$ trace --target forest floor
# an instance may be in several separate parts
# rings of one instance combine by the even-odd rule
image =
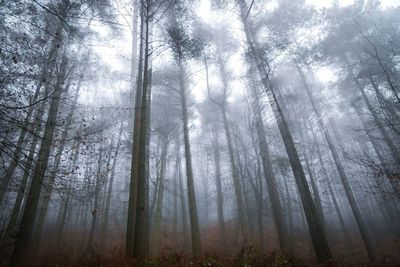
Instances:
[[[192,261],[188,249],[191,245],[183,246],[183,236],[173,235],[166,227],[163,232],[163,237],[161,241],[161,252],[159,257],[151,257],[148,261],[148,267],[211,267],[215,266],[222,267],[253,267],[286,266],[373,266],[366,259],[366,254],[362,245],[355,234],[346,240],[352,244],[350,245],[341,238],[337,238],[332,241],[334,260],[328,264],[322,265],[317,264],[309,238],[306,232],[298,231],[296,237],[293,241],[293,254],[289,255],[277,250],[277,241],[273,229],[266,228],[264,239],[264,247],[269,248],[266,252],[258,250],[256,246],[245,246],[237,237],[234,230],[227,227],[226,245],[219,245],[218,240],[219,234],[214,226],[202,232],[203,239],[204,257],[196,261]],[[81,231],[68,231],[62,244],[59,248],[55,249],[51,231],[48,232],[47,238],[44,238],[36,256],[32,258],[31,267],[135,267],[136,265],[133,259],[126,257],[124,249],[121,245],[124,239],[123,228],[109,232],[105,247],[94,246],[90,253],[82,254],[86,249],[86,242],[87,236]],[[382,256],[374,266],[400,266],[400,253],[396,253],[400,248],[398,243],[387,238],[382,247]]]
[[[147,267],[219,267],[249,267],[288,266],[292,267],[311,266],[327,266],[331,267],[352,266],[400,266],[393,259],[385,257],[377,263],[373,265],[367,262],[342,262],[338,259],[323,265],[318,264],[312,260],[303,260],[295,256],[289,256],[277,251],[267,254],[260,254],[250,247],[241,249],[234,257],[225,257],[212,252],[206,253],[204,257],[197,261],[192,261],[191,258],[180,253],[171,253],[165,254],[160,257],[149,259]],[[66,251],[55,253],[40,254],[32,260],[31,267],[55,267],[53,266],[61,267],[133,267],[137,266],[134,260],[129,258],[125,257],[123,251],[115,249],[112,253],[107,254],[94,252],[94,251],[84,256],[76,256]]]

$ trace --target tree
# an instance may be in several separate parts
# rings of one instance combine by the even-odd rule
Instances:
[[[240,10],[240,14],[246,36],[247,41],[252,57],[252,64],[255,64],[266,92],[269,97],[270,103],[282,137],[292,168],[294,174],[307,220],[315,252],[319,262],[326,262],[332,258],[325,233],[310,192],[304,172],[295,146],[286,121],[281,109],[279,102],[276,95],[275,89],[269,77],[271,69],[263,64],[259,55],[260,51],[252,35],[248,22],[247,11],[249,10],[245,2],[241,0],[237,2]]]

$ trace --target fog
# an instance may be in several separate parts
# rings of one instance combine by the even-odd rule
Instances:
[[[396,0],[321,1],[299,0],[32,0],[4,0],[0,5],[0,266],[399,266],[400,262],[400,5]]]

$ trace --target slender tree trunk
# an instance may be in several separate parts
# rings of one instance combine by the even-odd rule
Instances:
[[[0,247],[0,258],[5,260],[9,257],[15,242],[15,236],[18,231],[19,227],[19,216],[23,208],[23,201],[25,194],[29,187],[30,181],[30,176],[32,164],[34,160],[34,156],[36,149],[38,138],[35,136],[33,140],[29,151],[30,151],[27,159],[25,168],[24,172],[14,204],[11,214],[10,219],[7,225],[5,232],[1,238]],[[0,259],[0,265],[2,264]]]
[[[386,162],[383,155],[382,154],[376,139],[371,133],[367,126],[365,119],[364,119],[362,114],[360,111],[359,107],[358,107],[353,103],[351,103],[351,105],[355,111],[361,122],[363,126],[364,130],[367,135],[369,140],[371,143],[375,153],[380,163],[384,165],[386,164]]]
[[[57,152],[55,156],[51,172],[44,189],[41,193],[42,194],[40,207],[39,210],[39,214],[34,233],[33,240],[36,244],[37,248],[38,247],[42,233],[43,228],[50,201],[51,195],[52,194],[56,177],[61,162],[62,156],[68,135],[70,126],[73,120],[73,117],[75,112],[80,89],[83,79],[82,75],[77,86],[74,99],[71,107],[65,121],[65,127],[60,138],[59,144],[57,148]],[[71,85],[67,85],[68,87]]]
[[[214,128],[213,141],[213,153],[215,168],[215,178],[217,194],[217,205],[218,221],[220,236],[220,243],[222,247],[224,247],[226,243],[225,226],[224,217],[224,213],[223,208],[224,202],[222,190],[221,174],[220,159],[220,148],[217,129]]]
[[[242,139],[240,139],[240,144],[242,148],[244,157],[244,162],[240,165],[242,170],[241,175],[244,181],[246,176],[249,183],[253,190],[256,207],[254,210],[251,206],[246,206],[248,210],[253,210],[248,213],[248,218],[257,218],[254,223],[254,225],[249,226],[255,229],[251,232],[253,240],[257,240],[259,247],[260,251],[264,251],[265,247],[264,236],[263,217],[264,213],[263,208],[263,190],[262,185],[261,164],[258,158],[257,160],[256,171],[254,171],[254,175],[252,175],[249,166],[252,166],[251,162],[248,158],[248,153],[245,145]],[[255,149],[257,156],[258,154],[256,147],[255,142],[252,142]],[[240,162],[240,159],[238,155],[238,162]],[[256,227],[258,231],[256,235]],[[250,194],[246,193],[245,196]],[[236,138],[239,139],[239,136]],[[242,187],[245,189],[245,186]]]
[[[101,244],[104,245],[106,240],[106,235],[108,231],[109,218],[110,212],[111,200],[113,189],[114,179],[118,156],[120,149],[121,138],[123,131],[123,123],[121,123],[120,129],[117,141],[117,144],[115,148],[115,152],[113,158],[108,188],[105,206],[104,213],[104,219],[101,232],[102,234],[101,240]]]
[[[246,214],[245,201],[242,190],[242,186],[240,176],[238,172],[238,166],[236,161],[231,132],[230,131],[230,126],[228,120],[226,108],[227,104],[227,99],[226,101],[228,87],[228,83],[226,75],[226,71],[224,63],[220,60],[218,65],[223,83],[223,88],[224,92],[222,102],[218,102],[211,97],[210,88],[208,82],[208,66],[205,57],[204,59],[206,68],[207,80],[207,88],[210,100],[216,104],[219,108],[221,113],[223,123],[224,131],[228,149],[229,160],[231,172],[233,183],[239,221],[242,238],[246,244],[249,240],[250,236],[250,232],[248,220]]]
[[[371,233],[366,220],[363,216],[356,200],[349,181],[348,179],[344,179],[342,177],[342,182],[352,210],[358,227],[367,250],[368,255],[371,261],[374,262],[377,260],[377,249],[376,244],[372,237],[372,233]],[[331,118],[329,122],[336,136],[337,134],[336,125]],[[339,156],[336,150],[331,149],[334,159],[336,158],[339,159]],[[345,171],[338,168],[339,173]],[[338,137],[337,140],[341,140]]]
[[[305,147],[303,151],[304,161],[309,178],[313,193],[314,199],[318,213],[321,219],[321,221],[326,232],[327,232],[324,214],[323,211],[322,203],[319,191],[319,186],[318,186],[312,169],[311,166],[307,147]],[[299,131],[300,133],[301,143],[305,144],[305,146],[307,146],[309,141],[308,134],[306,126],[307,124],[304,118],[302,118],[302,122],[305,127],[304,126],[304,130],[306,133],[306,138],[301,130]],[[312,127],[311,123],[309,127]]]
[[[263,217],[264,212],[263,209],[263,186],[262,179],[261,168],[260,164],[258,164],[257,171],[257,181],[258,193],[256,194],[257,216],[258,233],[259,245],[261,251],[264,251],[266,247],[265,246],[264,230]]]
[[[323,120],[322,115],[317,107],[312,91],[309,86],[307,82],[306,78],[299,65],[297,63],[296,67],[302,81],[305,90],[310,101],[315,114],[316,114],[318,123],[321,130],[322,131],[327,142],[333,158],[341,180],[345,190],[346,195],[349,201],[350,206],[353,213],[359,229],[363,240],[366,247],[369,258],[373,263],[377,258],[377,249],[371,233],[367,223],[360,209],[356,200],[348,178],[343,166],[335,145],[331,136]]]
[[[276,178],[273,171],[268,144],[266,139],[266,135],[264,126],[261,115],[261,110],[257,95],[256,96],[255,88],[253,88],[253,95],[255,112],[256,128],[257,135],[258,137],[262,162],[269,198],[271,204],[273,215],[274,220],[277,231],[280,248],[283,251],[291,252],[290,240],[288,235],[286,223],[285,222],[281,204],[280,202]]]
[[[144,17],[144,50],[143,81],[141,98],[140,125],[139,138],[133,142],[138,141],[137,174],[135,174],[135,165],[132,165],[133,173],[132,171],[131,181],[136,182],[136,187],[135,226],[133,245],[133,256],[136,260],[139,266],[145,266],[148,257],[149,247],[149,165],[150,117],[151,95],[152,67],[152,30],[153,22],[152,15],[154,2],[150,0],[147,0],[145,6],[143,6]],[[135,150],[132,157],[135,158]]]
[[[62,84],[65,80],[67,71],[68,60],[65,54],[60,65],[60,71],[57,78],[57,81],[50,105],[44,133],[44,137],[40,148],[36,165],[33,172],[31,186],[27,198],[27,204],[24,210],[19,231],[16,236],[16,242],[14,251],[11,260],[11,266],[22,266],[25,264],[32,239],[32,234],[36,212],[38,207],[39,197],[48,164],[57,117],[57,115],[61,99],[61,95],[64,90]]]
[[[111,142],[110,142],[108,154],[106,155],[105,168],[104,172],[101,176],[105,178],[102,181],[102,191],[100,194],[100,202],[99,206],[102,213],[103,213],[101,217],[102,220],[100,226],[100,234],[99,243],[100,247],[104,247],[104,243],[106,238],[106,233],[103,232],[103,228],[106,220],[105,213],[107,202],[107,194],[109,186],[109,176],[111,168],[112,157],[114,149],[114,136],[111,137]]]
[[[158,165],[160,164],[156,164],[157,175],[156,182],[154,185],[153,194],[153,196],[149,204],[149,222],[151,223],[154,216],[154,213],[157,200],[157,194],[159,186],[159,182],[158,184],[159,178],[159,171]]]
[[[19,222],[21,213],[26,205],[26,194],[29,190],[30,184],[31,179],[30,178],[31,171],[35,159],[36,147],[39,141],[39,137],[41,132],[41,123],[45,112],[46,104],[44,101],[39,107],[35,116],[34,125],[36,125],[33,137],[29,151],[29,153],[24,165],[24,171],[23,175],[16,199],[15,200],[12,212],[5,232],[1,240],[0,247],[0,251],[4,251],[4,256],[0,258],[4,258],[9,257],[15,242],[15,236],[19,228]]]
[[[73,172],[72,176],[69,181],[67,189],[65,195],[65,199],[60,210],[60,214],[58,224],[57,222],[56,241],[56,248],[60,248],[63,235],[66,223],[67,223],[67,216],[72,196],[77,175]],[[80,148],[78,143],[75,148],[72,164],[72,166],[77,167],[77,162],[79,155]]]
[[[181,161],[180,154],[178,148],[178,159],[177,157],[178,163],[178,178],[180,194],[181,209],[182,221],[183,242],[183,249],[184,251],[188,251],[189,246],[190,248],[187,220],[187,212],[185,195],[186,193],[184,189],[183,176],[182,178]],[[179,148],[179,140],[177,144]]]
[[[20,161],[21,156],[26,135],[28,131],[28,126],[35,109],[36,105],[32,105],[28,110],[27,115],[22,126],[21,131],[18,138],[15,150],[11,158],[9,165],[6,169],[5,173],[1,180],[0,185],[0,203],[1,203],[6,192],[7,187],[14,172]],[[56,36],[53,40],[49,53],[48,57],[43,65],[41,72],[35,91],[32,101],[33,103],[37,101],[39,96],[40,96],[42,85],[49,86],[56,60],[58,53],[58,47],[60,47],[63,40],[62,37],[62,26],[61,21],[58,26]],[[44,110],[45,101],[40,105],[36,116],[34,125],[37,125],[36,121],[41,121],[43,114],[40,110]],[[42,113],[42,116],[38,115]]]
[[[231,170],[232,178],[234,186],[234,191],[237,204],[238,214],[241,232],[243,238],[246,244],[250,237],[248,224],[247,219],[245,212],[245,208],[244,203],[241,182],[240,184],[240,179],[238,173],[237,166],[234,155],[234,152],[229,125],[226,112],[224,105],[221,109],[223,120],[224,130],[228,148],[229,159]]]
[[[137,182],[139,159],[139,152],[140,130],[142,126],[141,120],[143,85],[143,63],[144,51],[145,35],[144,37],[145,29],[145,22],[143,6],[139,5],[139,1],[135,1],[135,8],[140,11],[140,37],[138,63],[136,81],[135,108],[133,132],[133,142],[131,160],[131,167],[130,184],[128,206],[126,241],[126,255],[133,256],[134,248],[135,219],[136,213]]]
[[[204,204],[203,215],[203,223],[204,227],[208,227],[209,217],[209,209],[210,203],[208,198],[209,194],[209,189],[208,185],[209,181],[209,165],[207,153],[205,153],[204,158],[206,166],[206,171],[205,175],[203,179],[203,197],[204,201],[203,206]]]
[[[214,125],[213,132],[213,153],[215,173],[215,178],[217,193],[217,205],[218,221],[220,236],[219,242],[222,247],[226,245],[226,240],[224,216],[223,206],[224,202],[222,190],[221,174],[220,157],[220,151],[219,136],[218,131],[216,125]],[[210,88],[209,83],[209,73],[207,59],[204,54],[204,64],[206,72],[206,84],[209,95],[211,100]]]
[[[140,70],[141,66],[139,66],[142,59],[141,53],[142,51],[142,47],[138,52],[138,30],[139,18],[139,14],[140,0],[133,0],[133,10],[132,23],[131,34],[132,38],[131,45],[131,60],[130,79],[131,89],[129,93],[129,99],[130,103],[129,106],[131,109],[129,112],[128,127],[129,131],[133,130],[134,122],[135,121],[130,118],[134,118],[135,114],[134,110],[135,110],[137,105],[133,106],[136,97],[137,102],[137,94],[138,80],[141,75]],[[142,26],[139,30],[141,30],[140,35],[140,39],[142,39]],[[132,141],[133,139],[133,132],[132,134]],[[137,55],[139,51],[140,55]],[[135,88],[136,90],[136,96],[135,93]]]
[[[158,187],[158,191],[154,193],[157,194],[157,199],[155,211],[154,227],[152,235],[153,235],[153,242],[152,247],[154,256],[158,256],[160,251],[161,235],[161,230],[162,210],[163,206],[164,188],[164,183],[166,168],[168,149],[168,140],[164,140],[164,142],[161,154],[160,172],[159,176]]]
[[[237,165],[240,171],[238,172],[240,185],[242,189],[243,195],[243,202],[244,212],[246,220],[248,232],[248,240],[245,239],[245,244],[248,244],[250,240],[252,244],[255,239],[256,229],[256,224],[255,226],[256,221],[252,219],[256,217],[254,213],[254,211],[253,207],[250,207],[249,192],[248,194],[247,185],[245,179],[244,173],[239,155],[240,154],[236,152],[237,156]]]
[[[279,166],[279,169],[284,182],[285,191],[287,198],[286,203],[287,215],[287,244],[289,253],[293,252],[293,220],[292,203],[291,196],[287,179],[287,175],[285,175],[285,170],[284,172],[283,166]]]
[[[155,208],[157,200],[158,191],[159,185],[160,175],[161,167],[160,169],[161,157],[162,159],[160,150],[162,150],[161,146],[161,140],[160,136],[158,136],[157,141],[157,147],[155,150],[155,156],[156,154],[155,161],[156,183],[155,181],[154,186],[152,197],[152,199],[149,204],[149,220],[150,224],[152,223],[154,215]]]
[[[190,142],[189,136],[188,115],[186,93],[186,86],[184,80],[184,70],[183,63],[179,61],[180,78],[180,87],[182,116],[183,132],[184,139],[185,157],[186,166],[187,182],[188,193],[189,211],[190,220],[191,228],[192,252],[193,259],[199,259],[202,255],[202,250],[199,227],[198,218],[197,206],[196,201],[194,180],[193,175]]]
[[[348,61],[345,57],[343,57],[343,61],[344,61],[346,65],[350,75],[357,87],[360,92],[363,99],[368,109],[372,116],[374,121],[385,141],[393,158],[396,162],[400,162],[400,152],[387,132],[383,124],[374,108],[365,92],[364,87],[360,84],[358,80],[355,76],[349,62]]]
[[[313,190],[314,200],[318,212],[322,223],[325,228],[325,231],[327,231],[326,228],[325,219],[324,217],[322,204],[319,191],[318,185],[316,184],[314,176],[310,166],[310,164],[307,158],[307,153],[304,153],[304,158],[308,174],[310,179],[310,183]]]
[[[289,158],[296,181],[301,200],[304,210],[313,245],[318,261],[322,263],[330,260],[332,256],[323,227],[311,195],[304,172],[295,145],[279,103],[277,99],[275,90],[269,78],[269,70],[266,70],[265,67],[258,54],[258,48],[249,28],[247,17],[248,8],[244,0],[237,0],[239,7],[246,37],[251,53],[253,59],[262,81],[264,87],[269,98],[271,106],[273,111]]]
[[[101,132],[100,139],[100,147],[98,152],[99,156],[97,164],[97,170],[95,180],[94,197],[94,201],[93,206],[91,210],[91,213],[92,217],[90,230],[88,239],[84,255],[89,255],[92,251],[94,247],[93,244],[94,240],[94,236],[97,224],[99,208],[99,204],[100,192],[102,186],[103,180],[103,154],[104,154],[102,133]]]
[[[178,159],[179,155],[179,146],[180,145],[176,144],[176,158],[174,170],[173,179],[173,216],[172,235],[175,239],[176,238],[178,230],[177,228],[178,226],[178,181],[179,163]]]
[[[351,252],[352,248],[352,247],[350,239],[349,240],[350,235],[347,229],[340,207],[335,194],[332,187],[331,181],[329,181],[329,176],[325,166],[324,161],[322,157],[321,150],[314,131],[311,127],[311,131],[314,141],[316,145],[316,150],[318,158],[319,161],[321,166],[323,175],[327,178],[326,179],[325,183],[328,189],[330,197],[331,197],[334,208],[337,215],[346,241],[347,247]]]
[[[363,128],[367,135],[368,139],[372,145],[374,151],[377,156],[379,163],[386,167],[387,165],[386,161],[382,154],[376,139],[367,128],[366,123],[358,107],[352,104],[353,109],[355,110],[363,126]],[[385,207],[388,213],[391,218],[400,218],[398,209],[394,203],[390,203],[390,201],[385,201]],[[383,198],[386,194],[384,185],[380,179],[376,179],[376,185]],[[398,184],[390,179],[389,183],[394,193],[398,192]],[[400,194],[394,194],[395,198],[398,199],[400,198]],[[393,230],[397,233],[397,226],[393,225]],[[390,220],[395,222],[395,219]]]

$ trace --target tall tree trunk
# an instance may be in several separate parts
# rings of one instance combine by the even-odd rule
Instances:
[[[42,129],[41,124],[45,111],[46,106],[46,102],[42,102],[39,107],[35,116],[34,125],[36,125],[34,132],[33,138],[30,146],[29,153],[24,165],[24,171],[23,175],[16,199],[15,200],[12,212],[5,232],[1,239],[0,247],[0,251],[4,252],[0,258],[8,258],[13,249],[15,240],[15,236],[19,228],[19,221],[21,213],[26,205],[26,194],[29,190],[31,178],[30,177],[32,167],[34,164],[36,149]]]
[[[213,153],[215,168],[215,178],[217,194],[217,203],[218,223],[220,235],[220,243],[222,247],[224,247],[226,242],[225,239],[226,239],[225,230],[224,213],[223,208],[224,202],[222,190],[221,174],[220,159],[220,147],[218,137],[218,132],[216,128],[214,128],[213,137]]]
[[[101,242],[104,246],[106,239],[106,234],[108,230],[109,216],[110,214],[111,198],[113,190],[114,179],[118,156],[120,149],[121,138],[123,131],[123,124],[121,121],[121,124],[116,146],[112,164],[109,182],[106,200],[104,212],[104,219],[101,232],[102,233]]]
[[[72,177],[70,177],[67,189],[65,193],[65,198],[62,204],[60,211],[59,221],[57,222],[56,241],[56,248],[60,248],[63,235],[66,223],[67,223],[67,216],[72,196],[74,189],[76,178],[77,175],[74,173],[72,173]],[[78,167],[77,163],[79,156],[80,146],[78,143],[75,148],[75,149],[72,162],[72,166],[77,167]]]
[[[323,175],[326,177],[325,183],[328,189],[330,197],[331,197],[334,208],[339,220],[344,235],[345,241],[346,239],[347,248],[351,251],[352,248],[350,239],[349,238],[350,236],[348,231],[341,211],[338,203],[337,198],[333,190],[331,182],[329,179],[329,176],[326,168],[324,162],[321,152],[321,150],[315,133],[313,129],[311,127],[311,131],[314,141],[316,145],[316,150],[318,158],[319,161],[321,166]]]
[[[141,21],[141,35],[137,84],[135,111],[134,134],[131,171],[131,180],[128,211],[127,242],[126,246],[128,255],[132,255],[136,260],[139,266],[143,266],[147,260],[149,243],[148,238],[148,220],[149,216],[148,197],[149,187],[148,183],[149,179],[148,165],[149,157],[149,140],[150,118],[152,67],[152,49],[153,5],[153,1],[147,0],[146,3],[142,2],[140,11]]]
[[[384,157],[381,152],[381,150],[379,147],[379,145],[376,139],[372,134],[370,130],[368,129],[367,124],[361,112],[359,107],[358,107],[353,103],[351,103],[351,105],[354,110],[359,118],[363,126],[363,128],[368,138],[371,143],[375,153],[380,163],[381,164],[386,165],[386,162]]]
[[[323,120],[322,114],[317,107],[311,88],[310,88],[305,76],[298,64],[296,64],[296,67],[301,79],[304,88],[311,103],[313,110],[317,117],[318,124],[320,128],[323,133],[335,163],[336,167],[345,190],[346,195],[349,201],[350,206],[353,213],[359,229],[363,240],[366,247],[369,258],[373,263],[377,258],[377,249],[369,228],[367,223],[360,209],[356,200],[348,178],[343,166],[336,147],[330,134]]]
[[[100,195],[100,191],[102,187],[103,181],[103,174],[103,156],[104,152],[103,145],[103,134],[101,131],[100,138],[100,145],[98,153],[99,155],[97,165],[97,170],[95,180],[94,197],[94,201],[93,206],[91,210],[91,214],[92,216],[90,230],[88,239],[86,247],[84,254],[87,255],[92,252],[93,248],[94,236],[97,224],[99,208],[100,207],[99,202]]]
[[[259,142],[261,156],[263,169],[269,197],[272,209],[274,221],[277,230],[280,249],[283,251],[291,252],[291,248],[286,224],[285,222],[281,204],[280,202],[276,178],[273,171],[271,159],[264,126],[262,119],[261,112],[260,104],[258,98],[255,87],[252,90],[255,112],[256,130]]]
[[[178,169],[178,180],[179,188],[180,194],[179,192],[180,197],[182,222],[183,245],[183,249],[186,253],[187,252],[189,247],[190,247],[189,241],[189,237],[187,221],[187,214],[186,201],[185,197],[186,193],[184,189],[184,184],[182,175],[181,164],[181,160],[179,148],[180,147],[179,140],[177,142],[178,149],[177,153]]]
[[[367,126],[362,114],[357,106],[352,103],[351,104],[363,126],[363,128],[366,133],[369,140],[378,159],[380,164],[384,166],[388,166],[379,146],[376,139],[367,128]],[[395,204],[390,201],[391,200],[386,200],[384,206],[392,220],[390,221],[397,221],[392,218],[400,218],[398,209]],[[382,180],[378,178],[380,177],[376,177],[376,185],[383,198],[387,193]],[[397,182],[390,179],[389,183],[394,193],[399,190]],[[400,199],[400,194],[394,194],[395,199]],[[396,226],[394,224],[392,229],[396,232],[398,231]]]
[[[265,248],[264,228],[263,219],[264,211],[263,206],[264,208],[263,201],[263,185],[262,181],[261,164],[257,164],[257,171],[256,175],[257,179],[257,185],[258,191],[256,195],[257,216],[258,233],[259,245],[261,251],[264,251],[266,247]]]
[[[21,156],[26,135],[28,131],[28,126],[35,109],[36,105],[33,105],[28,109],[26,118],[24,120],[17,142],[15,150],[12,156],[9,165],[6,169],[5,173],[1,180],[0,185],[0,203],[1,203],[6,192],[7,187],[14,172],[20,161]],[[62,24],[60,20],[57,30],[56,36],[53,40],[51,46],[48,57],[42,67],[41,74],[38,81],[36,86],[34,95],[31,101],[36,102],[41,93],[42,86],[48,87],[55,67],[55,64],[59,49],[63,40],[62,37]],[[37,125],[35,121],[42,121],[43,112],[39,112],[44,109],[45,101],[39,105],[38,111],[35,119],[33,125]],[[38,114],[42,114],[41,116]]]
[[[165,176],[167,159],[168,149],[168,140],[164,140],[164,142],[161,154],[160,172],[159,176],[158,187],[158,191],[154,193],[157,194],[157,199],[155,211],[154,228],[152,234],[153,238],[152,240],[153,242],[152,247],[154,256],[158,256],[160,251],[161,235],[161,228],[162,212],[163,204]]]
[[[19,227],[19,216],[23,208],[23,201],[25,194],[29,187],[30,181],[31,166],[33,165],[38,139],[35,135],[30,147],[28,158],[27,157],[26,164],[24,172],[14,204],[6,230],[1,238],[0,247],[0,258],[4,260],[9,257],[15,242],[15,236],[18,231]],[[38,128],[36,133],[40,134]],[[0,259],[0,266],[2,263]]]
[[[247,219],[245,212],[245,208],[244,203],[241,182],[240,184],[240,179],[238,173],[237,165],[235,161],[234,152],[229,125],[225,108],[225,106],[221,106],[221,111],[223,119],[224,130],[225,136],[227,142],[229,158],[230,165],[231,169],[231,173],[234,186],[234,191],[237,205],[237,209],[239,220],[240,227],[242,236],[246,244],[250,237],[248,224]]]
[[[177,230],[178,224],[178,180],[179,164],[180,164],[178,160],[179,156],[179,146],[180,145],[176,144],[176,157],[174,170],[173,179],[173,220],[172,231],[172,235],[174,238],[177,236],[178,228]]]
[[[129,101],[130,101],[129,105],[130,109],[129,113],[128,126],[129,131],[132,131],[134,126],[134,120],[130,119],[135,117],[135,113],[136,106],[137,105],[133,106],[135,99],[137,96],[138,79],[141,76],[140,71],[141,66],[139,66],[142,59],[141,53],[142,51],[142,47],[138,52],[138,30],[142,30],[142,27],[139,29],[138,25],[139,23],[139,14],[140,0],[133,0],[133,14],[132,19],[131,38],[132,36],[131,45],[131,55],[130,84]],[[142,39],[142,31],[140,33],[140,39]],[[132,141],[133,139],[133,132],[132,134]],[[139,51],[140,55],[137,55]],[[136,88],[136,94],[134,93]]]
[[[220,240],[219,240],[221,247],[225,246],[225,241],[226,237],[225,232],[225,226],[224,217],[223,204],[224,202],[222,190],[221,174],[220,157],[220,151],[219,136],[216,124],[214,125],[213,132],[213,153],[215,173],[215,178],[217,193],[217,205],[218,221],[220,236]],[[211,100],[210,88],[209,81],[209,73],[207,59],[205,54],[204,57],[204,64],[206,72],[206,84],[210,99]]]
[[[205,152],[204,159],[206,165],[205,175],[203,174],[201,175],[204,175],[203,180],[203,201],[204,199],[203,206],[204,204],[203,213],[203,224],[206,228],[208,226],[209,218],[209,208],[210,204],[209,199],[209,185],[208,187],[209,179],[209,164],[207,152],[206,154]],[[204,162],[202,163],[203,165],[204,163]]]
[[[211,101],[217,105],[221,113],[225,136],[227,144],[228,150],[229,160],[235,195],[237,210],[242,237],[245,243],[249,242],[250,235],[250,231],[248,221],[246,214],[247,210],[245,206],[245,201],[242,190],[242,186],[237,163],[235,157],[235,153],[233,145],[232,136],[230,130],[230,126],[228,120],[226,108],[227,104],[227,100],[228,80],[227,80],[225,64],[221,58],[218,62],[218,65],[222,80],[223,84],[223,97],[220,102],[212,98],[208,81],[208,65],[205,56],[204,61],[206,68],[207,88],[209,97]]]
[[[60,64],[60,72],[58,73],[57,82],[54,89],[54,93],[51,99],[51,103],[49,109],[48,116],[45,127],[43,140],[40,148],[36,165],[33,172],[31,186],[28,193],[27,200],[27,204],[24,210],[21,222],[21,225],[16,236],[16,242],[14,251],[11,260],[11,266],[23,266],[26,262],[27,257],[32,239],[32,233],[34,225],[35,217],[38,206],[40,192],[41,190],[48,164],[57,117],[57,115],[61,99],[61,95],[64,91],[62,85],[65,80],[67,73],[68,60],[65,54]]]
[[[133,141],[131,159],[131,169],[129,193],[127,222],[126,239],[126,255],[133,256],[134,248],[135,219],[136,213],[137,182],[139,159],[139,152],[140,130],[142,126],[141,120],[143,85],[143,72],[144,74],[143,65],[145,35],[144,37],[145,29],[145,22],[143,6],[139,5],[139,1],[135,1],[136,5],[135,8],[139,10],[140,8],[140,37],[137,73],[136,80],[135,109],[134,116],[133,137]]]
[[[150,118],[151,96],[152,66],[152,38],[153,16],[153,1],[147,0],[145,6],[143,6],[144,18],[144,34],[144,50],[143,81],[141,98],[140,124],[140,128],[138,140],[134,140],[134,142],[138,141],[137,176],[135,177],[134,164],[132,167],[133,170],[131,180],[136,181],[137,189],[136,187],[135,226],[133,248],[133,256],[136,260],[139,266],[145,266],[148,257],[149,247],[149,225],[148,221],[149,217],[149,150]]]
[[[286,208],[287,212],[286,216],[287,226],[287,243],[289,253],[291,253],[293,249],[293,227],[293,218],[292,203],[291,196],[287,179],[287,175],[285,175],[285,171],[283,166],[281,165],[280,164],[279,169],[284,182],[285,192],[287,198],[286,203]]]
[[[316,179],[314,175],[310,161],[312,159],[309,154],[309,150],[307,147],[309,143],[309,138],[307,130],[307,124],[304,117],[301,119],[303,126],[304,124],[305,137],[301,130],[299,131],[300,133],[301,143],[305,145],[304,149],[303,150],[304,161],[309,178],[313,193],[314,198],[314,202],[315,204],[322,223],[325,230],[327,232],[324,214],[323,211],[322,202],[319,191],[319,187],[316,181]],[[310,122],[310,127],[313,127],[312,126]]]
[[[183,63],[179,61],[179,70],[180,72],[179,77],[180,87],[182,116],[183,132],[184,139],[185,159],[186,165],[187,183],[188,193],[189,211],[191,230],[192,249],[192,253],[193,259],[197,259],[202,256],[202,250],[199,227],[198,218],[197,205],[196,203],[195,188],[193,176],[192,163],[189,133],[188,118],[188,114],[186,94],[186,89]]]
[[[355,76],[352,69],[351,68],[350,64],[345,56],[343,56],[343,60],[345,63],[347,67],[348,71],[361,94],[362,97],[368,109],[372,116],[375,123],[386,143],[388,147],[393,159],[397,161],[395,162],[400,162],[400,152],[398,148],[396,146],[388,133],[385,128],[376,111],[370,101],[365,91],[364,87],[363,87]]]
[[[279,103],[277,99],[275,90],[269,78],[269,70],[266,70],[264,65],[257,51],[259,46],[256,43],[251,33],[247,19],[248,8],[244,0],[237,0],[240,10],[241,17],[248,45],[253,59],[262,81],[264,87],[269,98],[271,106],[281,134],[292,168],[293,173],[295,177],[305,214],[313,245],[319,263],[328,262],[332,257],[332,256],[323,227],[311,195],[304,172],[295,145]]]
[[[256,207],[254,210],[251,206],[246,206],[248,210],[253,210],[248,213],[248,218],[257,218],[254,223],[254,225],[249,226],[255,229],[251,232],[253,240],[257,240],[260,251],[264,251],[265,247],[264,237],[263,214],[264,216],[263,205],[263,194],[261,168],[261,164],[259,159],[257,158],[256,169],[253,176],[249,168],[252,164],[248,157],[248,152],[244,143],[241,137],[237,136],[243,151],[244,159],[244,163],[239,165],[242,172],[243,181],[247,178],[248,181],[253,190]],[[252,137],[253,148],[254,147],[257,155],[259,155],[255,142]],[[238,162],[240,162],[240,159],[238,155]],[[246,193],[245,196],[250,194]],[[255,233],[258,229],[257,234]],[[242,187],[245,189],[245,186]]]
[[[323,212],[322,202],[320,196],[319,189],[314,177],[313,171],[312,170],[308,159],[307,158],[307,154],[308,153],[304,152],[304,158],[308,174],[310,179],[310,183],[313,191],[314,199],[315,204],[322,223],[325,228],[325,231],[327,231],[326,228],[325,220]]]
[[[65,127],[60,138],[59,144],[57,148],[57,152],[54,159],[52,169],[49,177],[44,188],[41,193],[42,194],[40,206],[39,210],[39,214],[34,233],[33,240],[36,244],[38,246],[41,237],[44,224],[50,201],[51,195],[53,190],[56,177],[61,162],[62,156],[70,128],[76,108],[80,89],[83,79],[82,75],[77,86],[73,102],[68,114],[65,120]]]

